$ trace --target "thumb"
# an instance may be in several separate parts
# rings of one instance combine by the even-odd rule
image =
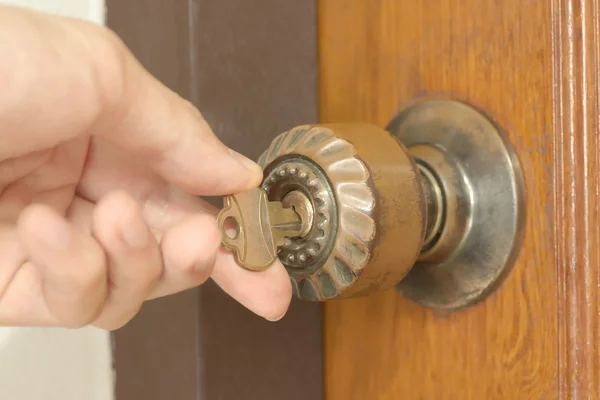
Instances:
[[[254,162],[224,145],[216,136],[201,114],[193,105],[165,87],[153,77],[139,67],[133,58],[123,56],[122,60],[133,65],[123,69],[127,74],[124,78],[127,90],[113,105],[109,115],[95,126],[92,134],[99,135],[125,149],[143,156],[145,161],[159,174],[168,181],[194,194],[201,195],[219,195],[232,193],[258,186],[262,179],[262,169]]]
[[[149,166],[168,181],[196,195],[215,195],[226,194],[258,186],[263,173],[257,164],[227,148],[215,135],[200,113],[193,105],[170,90],[147,72],[115,34],[103,27],[85,22],[7,6],[0,6],[0,76],[8,77],[0,95],[0,138],[5,131],[9,136],[0,150],[0,160],[55,146],[59,143],[86,134],[102,137],[143,158]]]

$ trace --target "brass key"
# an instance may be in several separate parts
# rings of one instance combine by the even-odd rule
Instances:
[[[218,223],[221,230],[222,242],[225,247],[233,252],[236,262],[244,268],[253,271],[261,271],[266,269],[277,260],[277,248],[283,245],[286,237],[293,237],[300,236],[303,228],[299,215],[291,208],[284,208],[281,202],[269,202],[265,191],[259,187],[248,191],[225,197],[224,206],[218,217]]]

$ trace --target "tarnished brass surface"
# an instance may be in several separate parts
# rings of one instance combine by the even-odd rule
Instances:
[[[298,190],[294,190],[285,195],[281,201],[284,208],[291,209],[299,216],[301,223],[300,228],[298,233],[298,237],[303,238],[311,231],[314,221],[314,209],[311,201],[308,196]]]
[[[312,230],[303,238],[292,238],[280,249],[280,259],[289,271],[296,295],[302,299],[315,301],[364,295],[380,290],[391,288],[404,278],[417,259],[421,249],[425,233],[426,200],[416,164],[401,143],[383,129],[367,124],[303,125],[279,135],[258,161],[266,171],[262,187],[268,192],[270,201],[280,201],[292,191],[299,191],[310,199],[315,214]]]
[[[311,160],[297,155],[288,155],[277,158],[265,169],[262,187],[268,194],[270,201],[290,202],[290,196],[301,194],[309,201],[312,212],[312,219],[309,230],[300,237],[294,238],[287,238],[283,246],[279,248],[279,257],[289,269],[307,270],[322,265],[330,254],[334,243],[331,239],[336,237],[338,230],[338,215],[335,201],[329,200],[334,198],[333,189],[324,172]],[[305,226],[309,221],[303,220]]]
[[[519,161],[511,145],[493,123],[481,113],[467,105],[452,101],[435,100],[418,103],[408,108],[389,124],[387,129],[406,145],[412,157],[435,175],[444,202],[443,223],[435,241],[425,247],[415,266],[397,287],[403,295],[425,306],[440,310],[454,310],[466,307],[482,299],[500,284],[514,262],[524,236],[525,206],[525,188]]]
[[[386,130],[367,124],[308,125],[297,127],[276,137],[258,161],[265,173],[261,188],[268,198],[268,204],[276,204],[300,218],[292,222],[295,230],[276,241],[277,255],[289,272],[295,294],[303,300],[318,301],[361,296],[396,286],[403,295],[425,306],[441,310],[459,309],[479,301],[500,283],[514,261],[523,237],[525,214],[525,189],[518,159],[509,143],[491,121],[478,111],[464,104],[452,101],[432,100],[412,105],[391,122]]]
[[[283,245],[288,237],[301,236],[306,229],[300,216],[291,208],[287,208],[280,202],[274,202],[268,201],[266,192],[259,187],[251,190],[233,195],[224,197],[224,207],[216,218],[222,234],[221,242],[228,249],[232,251],[237,264],[248,270],[257,271],[265,270],[276,261],[278,248]]]

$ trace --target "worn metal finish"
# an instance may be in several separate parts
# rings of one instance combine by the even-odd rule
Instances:
[[[305,270],[322,265],[332,251],[333,242],[330,240],[337,235],[337,212],[333,195],[333,190],[325,174],[312,160],[296,155],[287,155],[276,158],[265,170],[262,187],[268,194],[270,201],[290,201],[290,195],[302,194],[309,201],[312,221],[302,220],[306,224],[310,223],[311,229],[301,237],[289,238],[279,250],[279,258],[287,267],[301,270]]]
[[[300,191],[294,190],[285,195],[282,199],[281,202],[284,208],[290,208],[299,216],[301,223],[298,237],[302,238],[307,236],[313,228],[314,220],[314,208],[310,198]]]
[[[298,214],[291,208],[285,208],[282,203],[277,201],[273,202],[268,201],[266,192],[260,188],[256,188],[240,193],[224,197],[224,206],[218,215],[217,222],[221,232],[221,241],[224,247],[232,252],[237,263],[244,268],[253,271],[262,271],[268,268],[276,261],[278,248],[284,244],[286,238],[301,236],[306,229]]]
[[[415,266],[397,286],[400,293],[412,300],[425,306],[440,310],[454,310],[463,308],[479,301],[499,285],[510,269],[520,248],[524,232],[526,193],[519,161],[512,147],[495,125],[481,113],[467,105],[453,101],[431,100],[418,103],[408,108],[389,124],[387,129],[405,145],[412,156],[431,173],[439,183],[445,208],[443,225],[435,242],[424,250]]]
[[[299,190],[310,199],[315,213],[313,230],[304,239],[290,240],[280,253],[280,260],[288,269],[296,295],[303,300],[320,301],[365,295],[392,287],[405,277],[419,255],[425,234],[426,201],[417,166],[401,143],[383,129],[367,124],[302,125],[278,136],[260,158],[259,163],[265,170],[263,188],[268,192],[270,201],[280,201],[292,190]]]
[[[426,254],[437,242],[443,230],[446,217],[446,209],[444,195],[439,181],[436,177],[434,172],[428,167],[418,161],[416,161],[421,175],[421,182],[423,186],[427,207],[426,212],[426,233],[423,246],[422,245],[421,255]]]
[[[525,190],[518,160],[512,148],[492,122],[475,109],[458,102],[433,100],[412,105],[389,124],[388,131],[365,124],[304,125],[277,136],[258,161],[265,171],[262,186],[272,204],[282,202],[297,210],[301,223],[296,223],[295,238],[288,233],[285,241],[279,240],[278,257],[288,270],[296,296],[305,300],[320,301],[365,295],[397,285],[398,290],[407,297],[423,305],[440,310],[460,309],[481,299],[500,283],[514,261],[523,236]]]

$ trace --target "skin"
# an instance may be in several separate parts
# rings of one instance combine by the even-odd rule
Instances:
[[[282,319],[291,301],[291,287],[286,271],[280,263],[261,273],[246,271],[235,264],[231,255],[220,248],[220,235],[215,219],[217,211],[198,196],[230,194],[258,186],[262,176],[258,165],[225,147],[216,137],[198,110],[147,73],[114,33],[93,24],[0,5],[0,164],[0,325],[81,327],[90,324],[106,329],[118,329],[132,319],[146,300],[174,294],[213,279],[222,289],[254,313],[272,321]]]

